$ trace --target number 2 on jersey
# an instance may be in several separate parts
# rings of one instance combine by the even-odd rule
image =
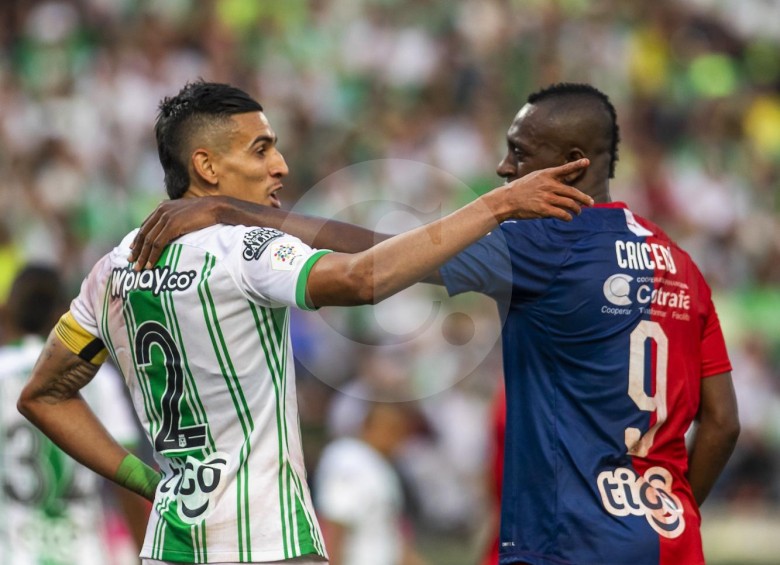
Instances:
[[[148,321],[141,324],[135,335],[134,352],[139,367],[146,367],[152,363],[152,350],[156,345],[164,358],[166,380],[164,392],[161,399],[162,421],[159,431],[154,438],[155,448],[160,453],[191,450],[206,446],[206,426],[202,424],[190,426],[182,426],[181,402],[184,391],[184,377],[181,361],[181,354],[173,338],[163,325],[155,321]]]
[[[656,423],[643,435],[638,428],[630,427],[625,429],[625,442],[629,455],[641,457],[645,457],[652,446],[656,432],[667,419],[667,378],[668,356],[668,339],[661,326],[656,321],[642,320],[632,332],[630,336],[628,394],[641,411],[656,412]],[[649,396],[645,391],[645,367],[646,343],[648,339],[652,339],[656,345],[655,374],[655,395]]]

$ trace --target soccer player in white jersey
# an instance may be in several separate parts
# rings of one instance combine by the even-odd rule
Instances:
[[[94,266],[69,310],[50,335],[43,354],[19,400],[19,410],[67,452],[97,472],[154,502],[141,555],[146,563],[318,563],[328,560],[306,483],[298,423],[288,309],[375,303],[418,281],[507,218],[555,217],[568,220],[592,199],[561,182],[590,163],[584,160],[545,170],[497,188],[441,220],[400,235],[356,255],[312,249],[296,238],[267,227],[217,225],[188,234],[166,249],[158,262],[146,271],[127,262],[134,231]],[[168,196],[173,199],[223,195],[277,207],[287,166],[277,147],[277,138],[259,103],[237,87],[200,81],[186,85],[176,96],[163,100],[155,128]],[[125,451],[98,423],[78,392],[93,376],[104,348],[122,370],[140,420],[154,448],[159,474]]]
[[[120,562],[121,557],[132,560],[138,548],[133,541],[111,538],[108,529],[109,510],[100,478],[65,454],[18,413],[16,401],[41,352],[46,335],[65,305],[60,277],[55,269],[42,265],[29,265],[16,274],[2,317],[2,345],[0,349],[0,510],[0,562],[15,565],[103,565]],[[122,393],[120,377],[107,363],[84,393],[90,404],[117,440],[128,447],[136,445],[140,437],[129,404],[115,399],[110,405],[105,399]],[[143,520],[148,513],[147,502],[125,489],[118,489],[126,519]]]

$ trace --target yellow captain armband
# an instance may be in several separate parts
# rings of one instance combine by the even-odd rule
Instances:
[[[102,341],[85,330],[75,319],[69,311],[61,317],[55,328],[56,334],[69,350],[84,360],[96,365],[102,364],[105,360],[108,353]]]

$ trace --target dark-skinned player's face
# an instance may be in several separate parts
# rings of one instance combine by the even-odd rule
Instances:
[[[563,164],[567,161],[561,149],[559,141],[550,130],[544,119],[545,112],[537,106],[526,103],[517,114],[507,134],[507,154],[498,165],[496,171],[498,175],[509,182],[526,175],[534,171]]]
[[[277,148],[277,137],[263,112],[249,112],[230,116],[233,123],[229,144],[225,150],[219,152],[219,190],[221,194],[269,206],[281,207],[277,192],[283,188],[282,179],[288,174],[289,170],[283,157]]]

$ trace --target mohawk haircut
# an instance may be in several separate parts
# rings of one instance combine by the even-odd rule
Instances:
[[[190,182],[187,163],[189,156],[185,154],[188,148],[188,141],[194,134],[204,128],[213,127],[222,123],[232,115],[256,111],[263,111],[263,107],[247,93],[236,87],[230,85],[199,80],[186,84],[174,97],[166,97],[161,101],[155,125],[155,132],[159,157],[165,176],[164,182],[169,199],[180,199],[188,189]]]
[[[611,133],[610,148],[609,178],[614,178],[615,170],[618,159],[618,147],[620,140],[620,134],[616,110],[606,94],[591,85],[582,83],[557,83],[533,93],[528,96],[527,103],[536,104],[547,100],[559,98],[570,98],[578,100],[588,100],[600,105],[609,117],[608,127]]]

